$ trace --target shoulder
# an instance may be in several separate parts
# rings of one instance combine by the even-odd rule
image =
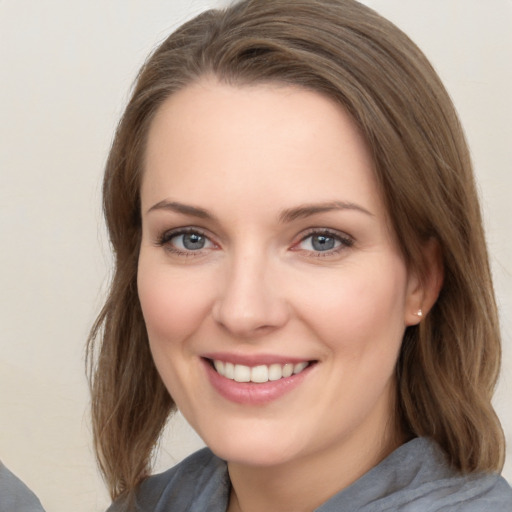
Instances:
[[[432,512],[491,512],[512,511],[512,490],[506,481],[500,476],[496,474],[476,474],[463,476],[459,475],[448,478],[433,481],[429,486],[423,486],[417,498],[411,501],[411,505],[403,508],[404,512],[416,510],[412,505],[413,503],[427,505]]]
[[[455,476],[445,479],[435,480],[429,485],[419,489],[420,493],[409,502],[397,510],[405,512],[420,510],[436,512],[499,512],[512,511],[512,490],[508,483],[500,476],[496,474],[475,474],[477,475]]]
[[[512,511],[512,489],[505,479],[499,475],[495,474],[478,474],[469,476],[457,478],[458,483],[453,493],[454,501],[446,510],[457,512],[461,511],[468,512],[495,511],[493,512],[508,511]]]
[[[32,491],[0,462],[0,512],[11,512],[15,511],[32,512],[44,512],[43,508],[39,500]]]
[[[351,510],[359,512],[500,512],[512,511],[512,489],[502,477],[496,474],[481,473],[465,475],[458,472],[449,465],[443,452],[434,441],[424,438],[416,438],[397,449],[378,465],[349,487],[345,489],[320,508],[317,512],[336,512],[340,510]]]
[[[512,489],[502,476],[491,473],[462,474],[450,467],[441,449],[432,441],[425,439],[420,439],[410,445],[409,450],[402,450],[402,456],[395,459],[394,464],[403,464],[398,473],[403,471],[402,488],[384,498],[382,502],[382,511],[416,512],[420,511],[439,512],[477,512],[490,511],[495,512],[512,511]]]
[[[165,472],[151,476],[142,482],[136,491],[134,503],[129,507],[122,501],[115,502],[107,512],[126,512],[130,510],[141,512],[160,512],[171,510],[171,504],[173,512],[200,510],[210,510],[214,511],[216,506],[227,502],[229,491],[229,481],[226,463],[214,455],[207,447],[188,457],[178,464]]]

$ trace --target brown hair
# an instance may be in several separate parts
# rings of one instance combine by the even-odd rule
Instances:
[[[500,341],[497,314],[480,213],[467,145],[451,100],[427,59],[404,33],[372,10],[352,0],[244,0],[224,10],[209,10],[182,26],[158,47],[141,69],[134,91],[119,125],[106,166],[102,204],[115,257],[115,268],[109,296],[89,336],[88,357],[92,391],[92,413],[96,454],[113,498],[132,490],[149,473],[151,454],[174,404],[159,377],[151,357],[136,287],[137,264],[141,233],[139,195],[144,149],[148,128],[158,108],[169,95],[208,74],[224,82],[241,85],[268,81],[297,85],[320,92],[343,105],[359,125],[372,150],[377,176],[407,265],[421,273],[425,271],[422,250],[426,239],[436,238],[442,253],[444,284],[436,304],[421,324],[407,329],[397,367],[397,412],[401,426],[412,436],[429,436],[438,442],[454,466],[464,472],[498,470],[503,463],[504,437],[490,402],[500,367]]]

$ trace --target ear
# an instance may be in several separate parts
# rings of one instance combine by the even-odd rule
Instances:
[[[438,241],[431,237],[423,246],[423,250],[424,266],[421,272],[418,270],[411,270],[408,283],[407,298],[405,310],[405,325],[409,326],[419,324],[428,313],[435,303],[442,287],[444,276],[444,270],[441,250]]]

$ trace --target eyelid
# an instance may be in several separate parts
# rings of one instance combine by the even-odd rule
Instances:
[[[180,227],[164,230],[157,235],[154,245],[165,249],[169,252],[174,254],[188,256],[201,256],[207,251],[220,248],[219,244],[215,242],[207,230],[194,226],[182,226]],[[345,232],[330,228],[323,227],[319,228],[313,227],[302,232],[297,238],[290,248],[291,251],[302,252],[312,257],[326,257],[334,255],[353,246],[355,242],[354,238]],[[208,247],[196,250],[181,249],[168,243],[175,237],[192,233],[199,234],[205,238],[214,247]],[[337,247],[323,251],[318,251],[299,248],[301,243],[315,235],[320,236],[322,235],[336,239],[340,243]]]
[[[162,231],[158,234],[154,243],[158,247],[164,247],[168,252],[179,255],[194,256],[200,256],[206,251],[210,250],[213,248],[218,248],[218,245],[206,231],[195,226],[181,226],[183,227],[174,228]],[[208,247],[196,250],[186,250],[175,247],[169,243],[172,239],[181,235],[185,235],[187,234],[198,234],[205,238],[214,247]]]
[[[301,234],[299,239],[292,245],[291,250],[299,252],[302,251],[313,257],[326,257],[330,255],[334,255],[353,246],[356,240],[350,235],[344,232],[330,228],[310,228]],[[315,235],[325,235],[336,239],[341,242],[338,247],[324,251],[313,251],[299,248],[299,245],[310,237]]]

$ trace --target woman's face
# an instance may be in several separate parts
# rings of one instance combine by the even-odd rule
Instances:
[[[316,93],[288,86],[266,85],[236,87],[220,84],[212,79],[199,82],[171,96],[162,106],[150,128],[141,195],[143,230],[138,272],[138,289],[154,360],[164,383],[186,418],[213,451],[227,460],[243,464],[268,466],[352,449],[367,449],[372,439],[380,440],[393,417],[394,369],[406,325],[418,322],[419,293],[416,279],[409,274],[395,240],[375,181],[370,153],[351,118],[332,101]]]

